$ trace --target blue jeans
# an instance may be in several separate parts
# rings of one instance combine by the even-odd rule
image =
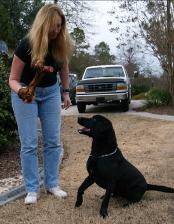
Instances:
[[[37,87],[35,100],[31,103],[27,104],[22,101],[15,92],[12,92],[12,105],[16,119],[18,127],[19,136],[21,145],[21,151],[20,153],[22,169],[26,191],[27,192],[39,192],[39,183],[38,160],[38,116],[40,119],[42,130],[43,156],[43,168],[44,180],[45,188],[50,188],[58,186],[58,177],[59,173],[58,171],[61,152],[60,134],[61,122],[61,102],[60,91],[58,83],[57,83],[49,87]]]

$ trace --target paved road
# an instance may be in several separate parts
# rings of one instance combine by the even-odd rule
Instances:
[[[174,116],[167,115],[163,115],[155,114],[144,112],[137,112],[132,109],[140,107],[146,102],[143,100],[132,100],[131,103],[130,108],[128,112],[122,112],[114,105],[101,105],[97,106],[91,105],[87,105],[86,113],[82,114],[79,114],[77,108],[77,106],[72,106],[67,110],[62,109],[62,114],[63,116],[78,115],[76,116],[81,115],[97,113],[115,113],[120,114],[118,113],[134,115],[139,116],[152,118],[156,119],[160,119],[165,120],[174,121]]]
[[[86,113],[120,113],[119,107],[113,104],[104,104],[102,105],[95,106],[93,105],[87,105],[86,109]],[[72,106],[67,110],[62,109],[62,115],[68,116],[69,115],[79,115],[76,104],[75,106]],[[145,102],[144,100],[132,100],[131,102],[129,111],[131,111],[135,108],[141,107]]]

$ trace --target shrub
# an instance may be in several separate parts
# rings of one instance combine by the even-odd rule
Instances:
[[[8,56],[1,53],[0,54],[0,153],[10,146],[10,149],[12,145],[13,146],[16,141],[16,138],[17,128],[16,124],[11,105],[10,89],[8,85],[9,70],[10,66],[9,60]]]
[[[132,96],[132,99],[135,100],[141,100],[146,99],[146,95],[145,97],[146,93],[145,92],[141,92],[143,93],[140,93],[137,95]]]
[[[167,90],[163,90],[155,88],[154,88],[150,90],[146,93],[147,103],[149,105],[159,106],[162,105],[167,105],[171,104],[172,98],[170,92]]]
[[[145,92],[149,91],[150,87],[146,85],[140,85],[132,84],[131,91],[133,96],[137,95],[141,93],[145,93]]]

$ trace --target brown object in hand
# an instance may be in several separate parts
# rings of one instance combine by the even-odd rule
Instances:
[[[25,101],[26,100],[27,102],[31,102],[35,93],[35,90],[37,85],[40,81],[42,78],[44,74],[43,69],[43,67],[37,67],[36,75],[35,76],[28,86],[26,87],[22,87],[20,90],[19,88],[18,95],[21,99]]]

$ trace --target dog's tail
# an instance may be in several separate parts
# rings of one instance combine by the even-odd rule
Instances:
[[[159,191],[167,193],[174,193],[174,188],[172,188],[164,186],[157,185],[147,184],[147,191],[153,190],[154,191]]]

